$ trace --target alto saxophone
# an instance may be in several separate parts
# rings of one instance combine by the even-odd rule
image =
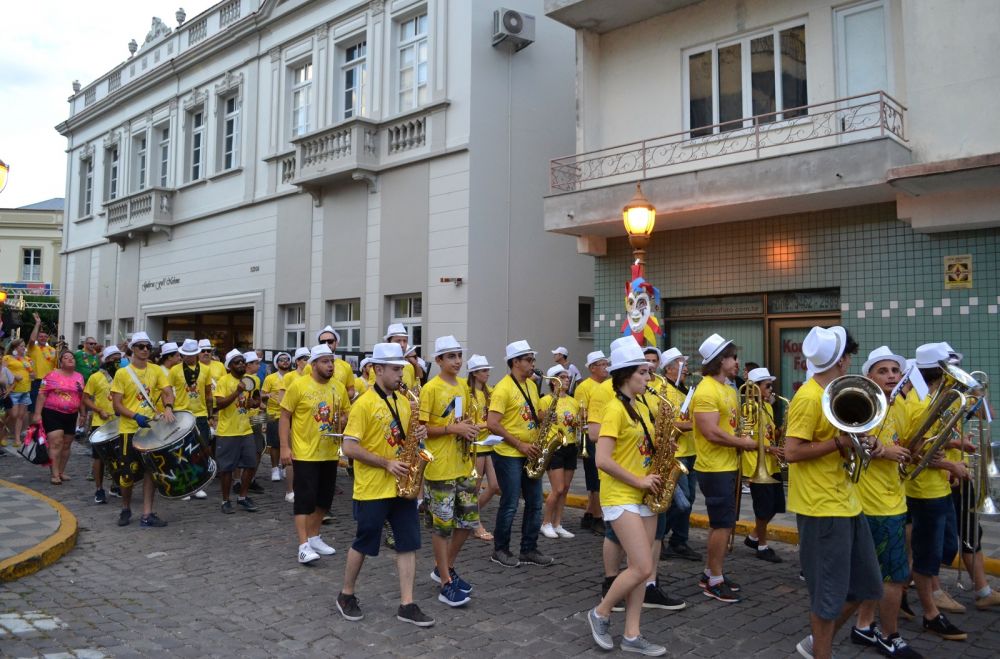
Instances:
[[[543,379],[553,381],[554,385],[553,396],[553,402],[541,420],[532,444],[539,449],[539,456],[535,459],[528,458],[524,467],[530,479],[538,479],[544,474],[556,450],[566,445],[568,441],[564,433],[560,432],[554,434],[552,438],[549,438],[550,430],[557,422],[557,407],[562,391],[562,381],[556,377],[543,376]]]
[[[678,479],[683,474],[687,474],[688,470],[676,457],[677,445],[676,441],[681,432],[674,423],[675,410],[669,399],[649,386],[647,391],[657,397],[660,402],[654,422],[653,455],[650,473],[661,476],[662,484],[658,492],[647,491],[642,501],[653,512],[658,514],[668,509],[671,504]]]
[[[414,437],[416,427],[420,424],[419,414],[411,414],[402,451],[399,457],[399,461],[407,465],[408,469],[405,475],[396,477],[396,487],[397,497],[414,500],[419,496],[422,490],[423,475],[427,465],[435,459],[427,449],[420,446],[420,441]],[[400,387],[411,401],[419,403],[419,397],[401,383]]]

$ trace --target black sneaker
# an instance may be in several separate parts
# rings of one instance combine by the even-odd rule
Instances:
[[[910,606],[908,599],[908,592],[904,588],[900,606],[900,616],[907,620],[912,620],[915,618],[915,614]]]
[[[670,597],[659,585],[655,585],[647,584],[643,604],[643,608],[649,608],[669,610],[680,610],[686,608],[686,601]]]
[[[149,515],[141,517],[140,523],[141,527],[148,528],[159,528],[166,527],[168,523],[166,521],[162,520],[154,513],[150,513]]]
[[[109,491],[112,497],[121,498],[121,493],[120,486],[114,484]]]
[[[129,524],[131,519],[131,513],[130,509],[121,509],[118,521],[118,526],[125,526]]]
[[[671,556],[695,562],[699,562],[702,561],[702,555],[691,548],[685,543],[683,543],[676,545],[667,543],[669,544],[663,546],[663,549],[669,549]],[[661,550],[661,558],[663,554]]]
[[[782,563],[783,561],[772,548],[768,547],[762,550],[758,549],[755,553],[757,558],[772,563]]]
[[[107,498],[105,490],[102,488],[96,490],[94,500],[95,504],[107,504]]]
[[[355,595],[347,595],[339,593],[336,600],[336,605],[343,618],[349,621],[359,621],[363,619],[364,615],[359,605],[359,602]]]
[[[602,586],[602,591],[601,595],[602,599],[606,596],[615,577],[605,577]],[[611,612],[624,612],[625,608],[625,600],[621,600],[612,605]]]
[[[967,640],[967,633],[962,631],[950,622],[942,612],[937,617],[930,620],[923,618],[923,628],[926,630],[936,634],[947,640]]]
[[[725,585],[733,592],[739,592],[741,589],[740,585],[735,582],[730,580],[725,574],[723,577]],[[698,583],[703,590],[708,587],[709,577],[703,572]]]
[[[226,500],[221,506],[221,512],[225,514],[234,514],[235,510],[232,505],[231,501]]]
[[[242,499],[238,499],[237,505],[248,512],[257,512],[258,508],[250,497],[246,497]]]
[[[594,518],[591,513],[585,513],[581,521],[580,528],[586,530],[592,529]]]
[[[490,561],[506,567],[516,568],[520,565],[520,561],[514,557],[512,553],[506,550],[495,550],[491,556]]]
[[[599,536],[604,537],[606,533],[606,526],[603,518],[594,517],[592,524],[591,529],[593,533]]]
[[[729,603],[741,602],[741,599],[724,581],[714,586],[710,586],[707,582],[702,593],[706,596],[722,602]]]
[[[754,540],[748,536],[746,536],[743,544],[748,547],[754,550],[757,550],[759,546],[759,540]]]
[[[248,491],[251,492],[261,494],[265,492],[265,489],[258,483],[256,479],[253,479],[248,487]]]
[[[902,657],[908,659],[922,659],[922,655],[913,649],[897,632],[887,637],[882,637],[879,633],[877,648],[879,652],[885,656],[892,657]]]
[[[526,552],[521,552],[519,556],[520,563],[542,566],[548,566],[554,564],[554,559],[551,557],[543,554],[536,549]]]
[[[877,646],[880,637],[876,623],[872,623],[868,629],[859,628],[855,626],[851,627],[850,638],[852,643],[865,646]]]
[[[434,619],[423,613],[415,603],[400,606],[397,613],[397,619],[420,627],[429,627],[435,624]]]

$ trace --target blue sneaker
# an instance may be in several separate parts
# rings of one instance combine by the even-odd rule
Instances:
[[[142,516],[140,522],[140,526],[144,528],[161,528],[167,526],[167,522],[161,520],[155,513],[151,513],[147,516]]]
[[[469,602],[471,598],[465,593],[459,590],[455,581],[452,581],[442,586],[437,600],[452,607],[459,607]]]
[[[452,582],[457,584],[458,589],[467,594],[471,593],[473,589],[472,585],[467,582],[458,575],[454,568],[449,568],[449,574]],[[430,574],[430,578],[436,583],[441,584],[442,582],[438,569],[436,566]]]

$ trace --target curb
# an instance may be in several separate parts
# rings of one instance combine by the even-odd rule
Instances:
[[[799,541],[797,529],[785,526],[768,526],[769,537],[786,544],[797,545]],[[569,493],[567,497],[566,506],[586,510],[588,500],[586,496]],[[1000,576],[1000,559],[984,556],[984,568],[986,573],[993,576]],[[693,513],[689,516],[691,526],[699,528],[709,528],[707,515]],[[754,527],[754,523],[744,520],[738,520],[736,524],[736,534],[748,534]],[[957,556],[949,567],[957,569],[959,560]],[[548,492],[543,493],[546,497]]]
[[[78,535],[78,526],[77,519],[64,505],[38,492],[18,484],[0,479],[0,487],[8,487],[30,495],[43,501],[56,510],[60,519],[59,527],[53,534],[37,545],[10,558],[0,561],[0,582],[12,581],[34,573],[52,564],[75,547]]]

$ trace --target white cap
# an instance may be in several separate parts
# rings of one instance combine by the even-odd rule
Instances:
[[[275,355],[274,360],[275,365],[282,357],[283,357],[291,361],[291,355],[288,354],[290,353],[284,352],[279,352]]]
[[[178,352],[178,346],[176,342],[164,342],[160,347],[160,356],[163,357]]]
[[[647,365],[642,349],[633,339],[632,345],[626,344],[613,350],[611,357],[611,364],[608,371],[613,371],[624,368],[635,366]]]
[[[536,352],[532,350],[530,346],[526,340],[518,340],[506,345],[505,359],[508,360],[526,355],[530,355],[534,356]]]
[[[243,353],[244,359],[248,364],[254,362],[259,362],[260,358],[257,356],[255,351],[250,351]]]
[[[198,343],[199,350],[213,349],[214,347],[209,339],[200,339]]]
[[[562,373],[568,373],[568,370],[564,366],[557,364],[547,370],[546,375],[549,377],[556,377]]]
[[[325,333],[332,333],[339,344],[340,338],[339,334],[334,328],[328,325],[318,332],[316,339],[318,343],[320,340],[320,336]]]
[[[454,336],[448,335],[449,336],[438,337],[435,341],[433,357],[437,357],[450,352],[462,353],[462,347]]]
[[[116,355],[120,357],[122,353],[114,344],[103,349],[101,359],[102,362],[106,361],[112,357]]]
[[[714,333],[703,341],[699,348],[699,352],[705,365],[720,355],[725,348],[733,342],[725,339],[717,333]]]
[[[942,342],[942,346],[949,352],[949,362],[956,365],[960,364],[963,359],[963,354],[956,351],[946,342]]]
[[[293,361],[297,361],[301,358],[305,357],[306,358],[310,357],[311,352],[309,348],[305,347],[301,347],[296,350],[294,354]]]
[[[364,357],[359,364],[359,372],[363,372],[364,368],[371,363],[371,361],[369,357]]]
[[[559,354],[568,357],[568,351],[565,347],[561,346],[560,346],[550,352],[554,355]]]
[[[773,381],[777,378],[770,374],[769,370],[765,367],[759,367],[749,371],[746,378],[751,382],[757,383],[767,381]]]
[[[600,350],[590,352],[587,356],[585,365],[588,367],[599,361],[604,360],[606,361],[607,359],[606,355]]]
[[[311,348],[308,362],[311,363],[322,357],[329,356],[331,359],[335,356],[327,344],[319,344]]]
[[[467,363],[467,369],[469,373],[484,369],[488,370],[492,368],[489,363],[486,357],[478,354],[473,354],[469,359]]]
[[[184,356],[195,356],[199,354],[200,350],[199,343],[196,339],[185,339],[179,349],[180,354]]]
[[[224,364],[224,366],[228,369],[232,360],[238,357],[245,359],[244,355],[239,350],[234,348],[226,354]]]
[[[400,336],[409,336],[408,333],[403,325],[399,323],[395,323],[388,326],[386,335],[384,336],[384,340],[388,342],[391,337]]]
[[[907,365],[905,358],[892,352],[888,346],[881,346],[870,352],[867,360],[863,365],[862,370],[862,374],[867,376],[871,369],[879,362],[890,360],[896,362],[900,368],[901,372],[905,372]]]
[[[624,346],[633,345],[637,346],[639,345],[637,341],[633,335],[627,335],[614,340],[610,346],[610,350],[612,353],[617,349]]]
[[[660,367],[665,368],[678,359],[686,359],[686,356],[682,355],[679,349],[675,347],[672,347],[662,353],[660,357]]]
[[[129,348],[132,348],[135,344],[143,341],[152,345],[152,342],[147,333],[140,331],[132,334],[129,340],[128,345]]]
[[[403,366],[407,363],[403,357],[402,349],[400,345],[395,343],[379,343],[374,345],[373,353],[369,360],[372,364],[384,365]]]
[[[939,362],[947,362],[950,356],[947,344],[941,343],[929,343],[917,347],[915,355],[917,368],[934,368],[940,366]]]
[[[824,328],[815,326],[808,333],[802,344],[802,351],[803,355],[813,367],[813,374],[821,374],[832,368],[842,357],[846,348],[846,330],[840,326],[834,326],[830,328]]]

